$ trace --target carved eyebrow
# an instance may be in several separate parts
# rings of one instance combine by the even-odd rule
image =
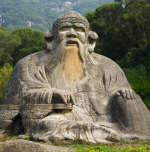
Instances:
[[[75,28],[76,30],[81,32],[85,32],[85,28],[77,26],[74,26],[74,30]]]
[[[79,29],[84,32],[86,31],[84,24],[79,23],[75,23],[74,26],[74,28]]]
[[[72,24],[68,22],[64,22],[66,23],[62,23],[59,28],[59,29],[66,26],[67,27],[73,26],[72,25]]]
[[[81,23],[74,23],[74,26],[84,28],[85,30],[85,25]]]
[[[80,31],[85,32],[86,31],[85,26],[84,24],[80,23],[72,23],[66,22],[62,24],[59,28],[60,32],[61,30],[64,31],[68,29],[68,28],[72,27],[77,30]]]
[[[70,27],[72,26],[63,26],[58,29],[64,31],[66,30]]]

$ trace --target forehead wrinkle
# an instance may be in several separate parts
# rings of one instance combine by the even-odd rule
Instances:
[[[69,22],[65,22],[61,24],[58,29],[59,29],[66,26],[69,27],[80,27],[86,29],[86,26],[84,24],[80,23],[73,23]]]
[[[62,27],[71,27],[72,25],[72,23],[66,22],[62,23],[61,23],[58,28],[59,31]]]
[[[75,25],[77,27],[81,27],[85,29],[85,25],[81,23],[75,23],[72,25]]]

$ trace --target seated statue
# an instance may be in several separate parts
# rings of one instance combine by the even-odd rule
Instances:
[[[124,73],[116,63],[107,57],[94,53],[94,50],[98,36],[95,32],[90,31],[89,24],[86,18],[76,12],[72,11],[57,18],[53,25],[51,30],[44,36],[47,43],[47,49],[27,56],[20,60],[15,67],[10,78],[0,108],[0,122],[7,124],[2,127],[4,129],[11,125],[19,117],[22,122],[24,130],[31,135],[34,140],[40,140],[44,141],[55,140],[80,140],[95,143],[117,141],[150,140],[150,113],[139,96],[132,90],[126,78]]]

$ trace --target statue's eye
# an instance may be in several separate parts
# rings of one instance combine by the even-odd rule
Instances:
[[[70,28],[66,26],[62,27],[58,30],[62,31],[66,31]]]
[[[85,32],[84,28],[80,27],[74,27],[75,30],[81,32]]]

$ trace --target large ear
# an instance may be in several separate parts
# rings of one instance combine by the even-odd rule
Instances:
[[[98,37],[97,33],[93,31],[89,31],[88,38],[88,49],[89,53],[92,53],[94,50],[96,43],[96,39],[97,41]]]
[[[46,41],[47,42],[51,42],[53,40],[53,36],[51,32],[49,31],[47,32],[46,32],[44,37]]]
[[[52,50],[52,46],[53,36],[51,32],[49,31],[47,32],[46,32],[44,37],[47,44],[47,50]]]

